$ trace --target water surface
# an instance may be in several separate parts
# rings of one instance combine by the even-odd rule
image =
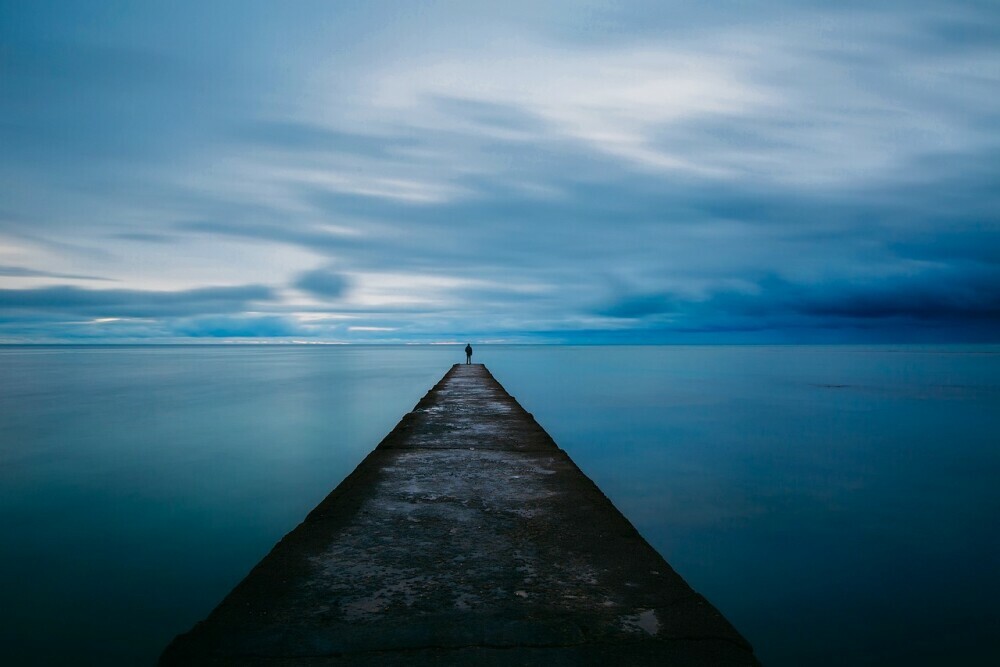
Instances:
[[[567,347],[477,346],[476,354],[681,574],[731,619],[768,665],[915,664],[990,664],[1000,650],[998,554],[1000,403],[1000,347]],[[460,347],[205,346],[201,347],[0,347],[0,558],[0,638],[15,664],[151,664],[169,639],[205,615],[259,559],[342,479],[462,353]]]

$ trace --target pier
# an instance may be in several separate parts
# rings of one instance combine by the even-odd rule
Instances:
[[[454,365],[350,475],[251,571],[207,618],[166,647],[160,665],[545,665],[758,665],[750,646],[722,615],[678,575],[482,364]]]

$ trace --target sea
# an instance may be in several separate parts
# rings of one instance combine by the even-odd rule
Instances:
[[[1000,346],[475,346],[475,354],[680,574],[732,621],[768,666],[997,664],[1000,644]],[[463,344],[448,346],[207,345],[199,346],[0,346],[0,645],[5,665],[152,665],[170,639],[204,617],[263,556],[342,480],[454,362],[464,361]]]

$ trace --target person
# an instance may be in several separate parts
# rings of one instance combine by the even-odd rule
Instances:
[[[466,360],[466,364],[470,364],[471,362],[471,358],[473,350],[471,344],[467,344],[465,348]]]

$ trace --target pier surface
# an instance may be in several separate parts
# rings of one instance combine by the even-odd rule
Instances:
[[[682,580],[522,407],[496,381],[483,365],[455,365],[345,481],[272,550],[206,619],[168,645],[160,665],[632,665],[757,665],[751,647],[716,609]]]

